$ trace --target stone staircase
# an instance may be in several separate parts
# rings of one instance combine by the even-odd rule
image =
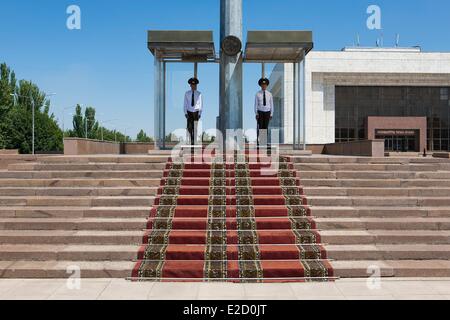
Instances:
[[[141,245],[148,216],[152,207],[169,154],[164,152],[155,152],[148,156],[93,156],[67,157],[57,156],[41,157],[32,162],[24,162],[8,165],[7,170],[0,171],[0,277],[9,278],[66,278],[72,274],[66,270],[81,270],[81,277],[129,277]]]
[[[305,193],[321,234],[326,249],[338,276],[345,277],[367,277],[378,271],[384,276],[411,277],[450,277],[450,161],[426,158],[386,158],[320,157],[304,158],[296,157],[294,161]]]
[[[91,156],[69,157],[58,156],[40,157],[27,162],[12,163],[4,170],[0,170],[0,278],[66,278],[72,274],[67,271],[79,268],[83,277],[129,277],[134,266],[149,216],[169,154],[164,152],[155,152],[145,156]],[[345,277],[366,277],[379,270],[382,276],[450,277],[450,161],[445,159],[415,158],[358,158],[354,157],[292,156],[314,219],[317,223],[336,276]]]

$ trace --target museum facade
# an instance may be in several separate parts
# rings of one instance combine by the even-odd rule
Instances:
[[[346,142],[369,139],[385,139],[385,151],[404,152],[421,152],[425,149],[432,151],[450,151],[450,53],[424,52],[419,47],[407,48],[372,48],[352,47],[337,51],[312,51],[305,57],[305,110],[306,144],[311,147],[340,142]],[[294,136],[292,123],[294,85],[293,84],[293,64],[276,64],[271,75],[271,88],[277,108],[272,126],[281,129],[282,143],[291,144]]]

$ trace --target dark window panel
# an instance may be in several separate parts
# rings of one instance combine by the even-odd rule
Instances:
[[[444,151],[449,151],[449,140],[445,139],[446,140],[441,140],[441,150]]]
[[[364,140],[366,137],[365,129],[359,129],[358,133],[359,132],[358,136],[360,140]]]
[[[356,139],[356,130],[354,128],[350,128],[349,131],[349,138],[352,139]]]
[[[440,151],[441,149],[441,140],[435,139],[433,141],[433,150],[436,151]]]
[[[436,129],[434,130],[433,131],[433,139],[437,139],[441,138],[441,130],[437,129]]]

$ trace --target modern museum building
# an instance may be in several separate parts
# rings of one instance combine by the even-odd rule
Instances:
[[[352,47],[337,51],[312,51],[306,56],[304,81],[305,89],[305,139],[308,146],[320,152],[320,148],[327,144],[372,139],[385,139],[385,151],[398,152],[422,152],[425,148],[429,151],[450,151],[450,53],[424,52],[419,47],[407,48],[374,48]],[[272,90],[276,107],[272,127],[281,129],[282,143],[289,144],[293,141],[292,119],[294,86],[293,81],[293,64],[276,64],[270,77]]]

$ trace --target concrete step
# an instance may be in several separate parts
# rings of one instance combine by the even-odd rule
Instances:
[[[0,206],[14,206],[51,207],[55,206],[64,207],[111,207],[121,207],[119,206],[133,207],[152,206],[155,198],[150,196],[103,196],[99,197],[83,196],[78,197],[74,196],[69,197],[63,196],[0,196]]]
[[[27,261],[49,261],[53,260],[58,261],[114,261],[127,260],[132,261],[137,259],[137,254],[140,247],[133,245],[55,245],[51,244],[29,245],[10,245],[2,244],[0,247],[0,261],[16,260]],[[335,260],[404,260],[450,260],[450,245],[327,245],[325,248],[330,259]]]
[[[317,179],[307,179],[302,177],[300,178],[302,186],[307,187],[344,187],[357,188],[361,187],[378,188],[405,188],[416,187],[429,188],[450,187],[450,180],[422,179],[369,179],[362,178],[360,179],[338,179],[340,180],[323,178]]]
[[[390,206],[341,207],[319,206],[311,207],[312,215],[319,218],[351,218],[360,217],[383,218],[417,217],[450,217],[450,207],[410,207],[398,206],[394,207]]]
[[[344,278],[362,278],[381,275],[381,277],[450,277],[450,261],[436,260],[384,260],[372,261],[374,260],[356,261],[343,260],[339,261],[332,261],[331,264],[333,266],[336,276]]]
[[[132,178],[136,179],[149,178],[160,178],[164,175],[162,170],[155,170],[139,171],[133,170],[135,171],[6,171],[0,172],[0,179],[40,179],[73,178],[109,179],[119,179]]]
[[[450,260],[450,245],[409,244],[383,245],[379,244],[377,245],[326,245],[325,248],[328,254],[328,258],[334,260],[353,260],[357,261],[358,260]]]
[[[381,158],[375,157],[365,157],[343,156],[321,156],[315,155],[310,157],[294,156],[296,155],[290,157],[291,161],[297,164],[299,163],[304,164],[315,164],[319,163],[324,164],[406,164],[450,164],[450,163],[447,159],[415,157],[385,157]]]
[[[34,278],[38,279],[49,278],[56,278],[63,279],[68,278],[74,274],[74,272],[79,272],[79,276],[83,278],[125,278],[131,276],[132,270],[136,264],[130,260],[122,261],[58,261],[51,260],[47,261],[19,261],[12,260],[8,261],[0,261],[0,278]]]
[[[64,188],[75,187],[143,187],[155,187],[160,186],[161,180],[160,178],[139,179],[94,179],[90,178],[74,179],[60,179],[56,178],[52,179],[19,179],[14,178],[10,179],[0,179],[0,185],[3,187],[58,187]]]
[[[75,218],[90,217],[95,218],[99,217],[104,218],[113,218],[148,217],[151,210],[151,206],[139,207],[98,207],[94,208],[88,207],[29,207],[22,206],[20,207],[0,207],[0,218],[68,218],[72,217]],[[312,215],[318,218],[356,218],[360,217],[377,218],[432,217],[450,217],[450,207],[348,207],[312,207]]]
[[[20,261],[0,261],[0,277],[5,278],[58,278],[62,279],[70,277],[73,273],[74,269],[81,271],[80,276],[83,278],[122,278],[129,277],[136,264],[131,261]],[[382,261],[370,260],[365,261],[331,261],[336,276],[350,278],[363,278],[372,276],[374,271],[379,272],[381,277],[450,277],[450,261],[434,260],[421,261],[411,260],[386,260]]]
[[[141,230],[146,228],[147,224],[147,219],[143,218],[61,218],[0,218],[0,230]],[[319,229],[326,230],[450,230],[450,218],[316,218],[315,221]]]
[[[81,244],[104,245],[141,245],[145,231],[118,231],[96,230],[37,230],[0,230],[0,243],[3,244]]]
[[[55,206],[49,207],[27,207],[24,206],[20,207],[0,207],[0,218],[148,218],[152,207],[148,206],[140,207],[98,207],[94,208],[90,207],[59,207]]]
[[[140,246],[136,245],[56,245],[52,244],[44,245],[8,245],[2,244],[0,247],[0,260],[6,261],[10,260],[33,261],[112,261],[132,261],[137,259],[138,250]]]
[[[128,155],[124,156],[110,155],[103,155],[74,156],[58,156],[42,157],[38,158],[40,163],[46,164],[65,163],[75,164],[83,163],[87,164],[94,163],[166,163],[169,157],[170,157],[170,153],[167,154],[141,155],[132,156]]]
[[[147,219],[143,217],[141,218],[40,218],[0,218],[0,230],[141,230],[147,227]],[[450,218],[315,218],[318,228],[322,230],[450,230]]]
[[[399,206],[406,207],[446,207],[450,206],[450,197],[412,197],[408,196],[400,197],[390,196],[392,197],[380,196],[307,196],[308,204],[312,206],[331,206],[335,207],[344,206],[380,206],[378,207],[387,206],[395,207]]]
[[[336,180],[345,179],[379,179],[383,180],[390,179],[406,179],[408,180],[419,179],[450,180],[450,171],[424,172],[396,171],[382,171],[378,172],[374,171],[297,171],[297,174],[300,179],[338,179]]]
[[[9,171],[97,171],[133,171],[164,170],[167,164],[162,162],[160,163],[79,163],[55,163],[57,164],[49,163],[27,163],[11,164],[7,167]]]
[[[304,187],[303,189],[306,196],[353,196],[396,197],[450,197],[450,188],[419,188],[415,187],[405,188],[378,188],[362,187],[358,188],[342,187]]]
[[[350,244],[354,245],[359,244],[450,244],[450,230],[441,231],[431,230],[324,230],[320,232],[322,240],[322,243],[333,245],[345,245]]]
[[[126,259],[131,260],[142,259],[143,255],[144,247],[131,246],[81,245],[0,245],[0,260],[23,260],[34,261],[57,260],[79,260],[84,259],[87,261],[124,260]],[[188,247],[181,245],[170,245],[166,253],[166,259],[182,261],[191,260],[203,260],[205,253],[205,246],[201,245]],[[294,245],[281,245],[277,246],[261,246],[261,260],[275,260],[282,261],[299,258],[299,249]],[[238,250],[237,246],[227,246],[228,260],[236,260],[238,257]]]
[[[134,231],[80,230],[0,230],[0,243],[5,244],[93,244],[102,245],[116,244],[129,245],[139,245],[142,241],[144,235],[144,231]],[[450,231],[407,230],[324,230],[320,232],[323,243],[331,245],[380,244],[450,244]],[[177,234],[181,237],[186,233],[192,232],[188,230],[177,230]],[[285,244],[285,242],[273,242],[273,244]],[[193,242],[190,244],[201,244],[198,242]],[[270,232],[276,233],[277,229]],[[278,234],[282,234],[281,229]]]
[[[299,164],[295,164],[294,168],[299,171],[357,171],[379,171],[377,172],[388,171],[386,172],[394,171],[429,172],[434,172],[448,168],[450,172],[450,166],[447,167],[443,165],[435,164],[367,164],[359,164],[355,163],[351,164],[340,164],[318,163],[303,163]]]
[[[147,226],[147,219],[143,217],[141,218],[63,218],[0,218],[0,230],[104,230],[108,231],[123,230],[144,230]]]
[[[362,230],[450,230],[450,217],[446,218],[414,218],[410,217],[392,218],[342,218],[340,217],[336,218],[314,218],[318,229],[327,230],[341,230],[345,229]]]
[[[0,187],[0,195],[5,196],[69,196],[67,197],[76,196],[156,196],[158,189],[155,185],[154,187],[21,187],[23,188],[15,187]]]

